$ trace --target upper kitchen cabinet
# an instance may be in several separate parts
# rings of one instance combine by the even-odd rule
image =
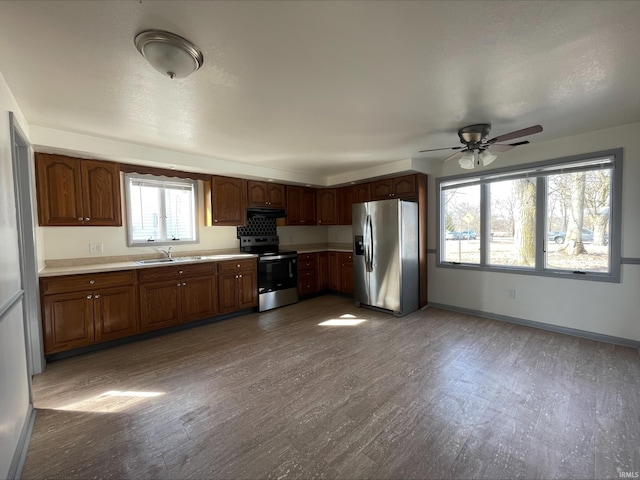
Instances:
[[[349,186],[347,187],[342,187],[337,189],[338,222],[338,225],[352,225],[352,203],[358,203],[354,201],[354,186]]]
[[[204,181],[205,193],[205,225],[210,226],[240,226],[246,224],[246,181],[242,179],[229,177],[217,176],[211,176],[211,183]]]
[[[77,226],[81,225],[100,226],[122,226],[119,169],[117,163],[81,159],[59,155],[37,153],[35,157],[39,224],[43,226]]]
[[[250,180],[247,183],[247,196],[248,206],[254,207],[285,208],[285,185],[279,184]]]
[[[382,200],[391,198],[410,199],[417,199],[416,176],[413,174],[404,176],[378,180],[371,182],[371,200]]]
[[[286,210],[287,212],[286,225],[316,225],[316,191],[312,188],[293,186],[286,186],[286,195],[287,201]]]
[[[328,188],[326,189],[317,189],[317,225],[338,225],[337,192],[336,188]]]
[[[353,203],[362,203],[367,202],[371,200],[371,183],[364,183],[362,184],[358,184],[353,186]]]

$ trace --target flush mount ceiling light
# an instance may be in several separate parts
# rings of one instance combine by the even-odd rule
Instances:
[[[182,78],[186,77],[200,68],[203,64],[204,60],[202,52],[195,45],[185,38],[169,32],[158,30],[147,30],[136,35],[134,43],[137,49],[140,53],[157,71],[172,78]]]

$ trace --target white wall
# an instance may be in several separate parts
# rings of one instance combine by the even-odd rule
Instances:
[[[429,301],[549,324],[640,341],[640,265],[622,265],[621,283],[609,283],[570,279],[562,279],[492,272],[475,272],[459,269],[435,268],[435,255],[430,255],[429,268]],[[516,165],[623,147],[622,257],[640,258],[640,166],[640,123],[636,123],[541,143],[533,143],[499,156],[492,167],[498,168],[510,165]],[[443,165],[441,172],[430,177],[429,234],[429,248],[436,248],[435,178],[462,173],[455,161]],[[508,289],[516,289],[516,300],[507,299]]]
[[[21,300],[9,307],[10,299],[20,292],[21,284],[17,251],[18,245],[18,237],[13,179],[12,152],[9,117],[9,112],[13,111],[24,133],[28,135],[28,127],[4,79],[0,73],[0,189],[1,193],[0,218],[0,244],[4,253],[0,256],[0,446],[0,478],[7,477],[30,406],[25,335],[25,322]]]

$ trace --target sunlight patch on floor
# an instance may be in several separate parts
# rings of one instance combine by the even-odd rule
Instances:
[[[353,326],[357,325],[366,321],[365,319],[359,319],[351,314],[345,314],[337,318],[327,320],[318,324],[321,326]]]
[[[111,413],[124,411],[150,398],[161,396],[165,394],[164,392],[124,391],[111,390],[90,398],[59,407],[54,407],[55,410],[88,412],[101,413]]]

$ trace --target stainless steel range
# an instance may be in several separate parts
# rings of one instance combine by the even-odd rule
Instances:
[[[240,252],[258,254],[258,289],[259,311],[264,311],[298,302],[297,275],[297,251],[279,250],[279,236],[240,236]]]

